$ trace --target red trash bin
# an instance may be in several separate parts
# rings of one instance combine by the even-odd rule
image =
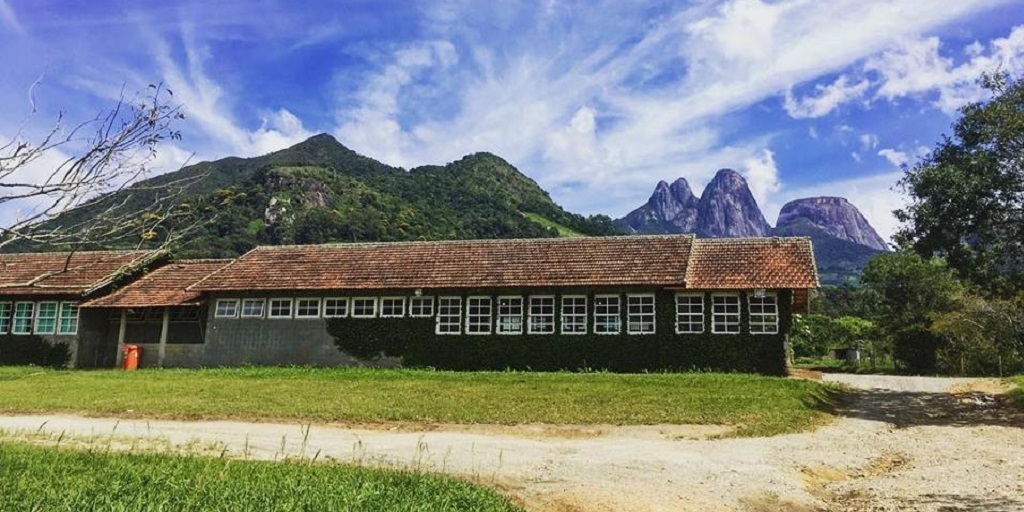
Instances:
[[[139,360],[141,353],[141,348],[137,345],[125,345],[123,348],[123,352],[124,356],[122,360],[122,368],[126,371],[134,371],[138,369]]]

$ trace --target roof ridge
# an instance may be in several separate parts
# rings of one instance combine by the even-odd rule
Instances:
[[[66,256],[70,254],[86,254],[103,255],[143,253],[155,252],[151,250],[141,249],[126,249],[122,250],[107,250],[85,251],[65,251],[35,252],[0,253],[1,258],[11,257],[40,256],[49,255],[57,255]]]
[[[349,247],[391,245],[452,245],[468,243],[495,244],[518,242],[543,243],[576,243],[586,241],[592,241],[650,239],[665,239],[682,238],[696,239],[694,234],[648,234],[644,235],[623,235],[601,236],[567,237],[537,238],[513,238],[479,239],[439,240],[389,241],[359,242],[339,242],[320,244],[260,245],[245,254],[260,250],[275,250],[288,249]]]
[[[236,258],[193,258],[191,259],[172,260],[169,264],[184,263],[190,264],[207,263],[217,263],[222,262],[227,263],[234,260]]]

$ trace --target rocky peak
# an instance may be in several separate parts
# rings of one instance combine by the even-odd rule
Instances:
[[[706,237],[760,237],[768,235],[771,229],[760,210],[744,178],[737,172],[731,169],[721,169],[706,187],[700,199],[697,209],[697,234]]]
[[[809,223],[815,227],[835,237],[860,244],[881,251],[888,250],[888,246],[872,227],[858,209],[845,198],[837,197],[813,197],[791,201],[782,207],[775,229],[781,229],[803,223]]]
[[[646,204],[628,214],[617,222],[619,228],[630,232],[649,233],[684,233],[693,232],[696,227],[696,215],[697,199],[684,178],[679,178],[670,185],[664,181],[659,181]]]

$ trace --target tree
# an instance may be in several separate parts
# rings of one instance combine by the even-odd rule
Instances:
[[[958,309],[936,316],[930,329],[944,338],[949,342],[939,351],[938,358],[939,369],[947,373],[979,375],[1004,375],[1024,371],[1024,296],[1011,300],[992,299],[976,296],[966,297]]]
[[[0,206],[20,207],[19,216],[0,226],[0,248],[41,249],[60,248],[73,251],[85,247],[133,246],[161,247],[180,239],[192,231],[196,224],[192,207],[177,200],[182,193],[197,177],[148,185],[139,183],[148,173],[160,144],[168,140],[180,140],[180,133],[172,125],[185,117],[180,106],[171,103],[172,93],[164,87],[152,85],[147,92],[128,99],[123,97],[110,108],[88,121],[68,127],[62,114],[53,128],[37,142],[26,141],[21,135],[0,144]],[[85,219],[67,213],[88,203],[97,206]],[[115,198],[110,193],[126,191]]]
[[[969,104],[960,110],[961,116],[953,125],[953,136],[944,136],[929,156],[911,168],[906,168],[899,185],[911,198],[910,206],[895,212],[904,225],[896,240],[925,257],[938,256],[944,258],[959,275],[987,292],[1009,296],[1024,287],[1024,81],[1003,74],[983,75],[979,83],[992,94],[991,100]]]

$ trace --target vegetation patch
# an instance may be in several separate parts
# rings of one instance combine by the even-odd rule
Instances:
[[[1010,379],[1016,386],[1009,393],[1012,398],[1015,405],[1022,410],[1024,410],[1024,374]]]
[[[155,454],[139,455],[38,447],[18,443],[0,442],[0,510],[61,510],[210,511],[263,510],[290,511],[324,510],[365,511],[511,511],[520,510],[493,491],[459,480],[413,472],[294,462],[280,463]]]
[[[66,371],[21,367],[0,369],[0,412],[59,412],[110,416],[197,419],[275,420],[309,422],[403,422],[516,425],[529,423],[587,425],[711,424],[736,426],[735,436],[773,435],[804,430],[825,422],[835,388],[809,381],[752,375],[699,373],[651,374],[496,372],[459,372],[395,369],[323,368],[244,368],[189,370],[101,371]]]

